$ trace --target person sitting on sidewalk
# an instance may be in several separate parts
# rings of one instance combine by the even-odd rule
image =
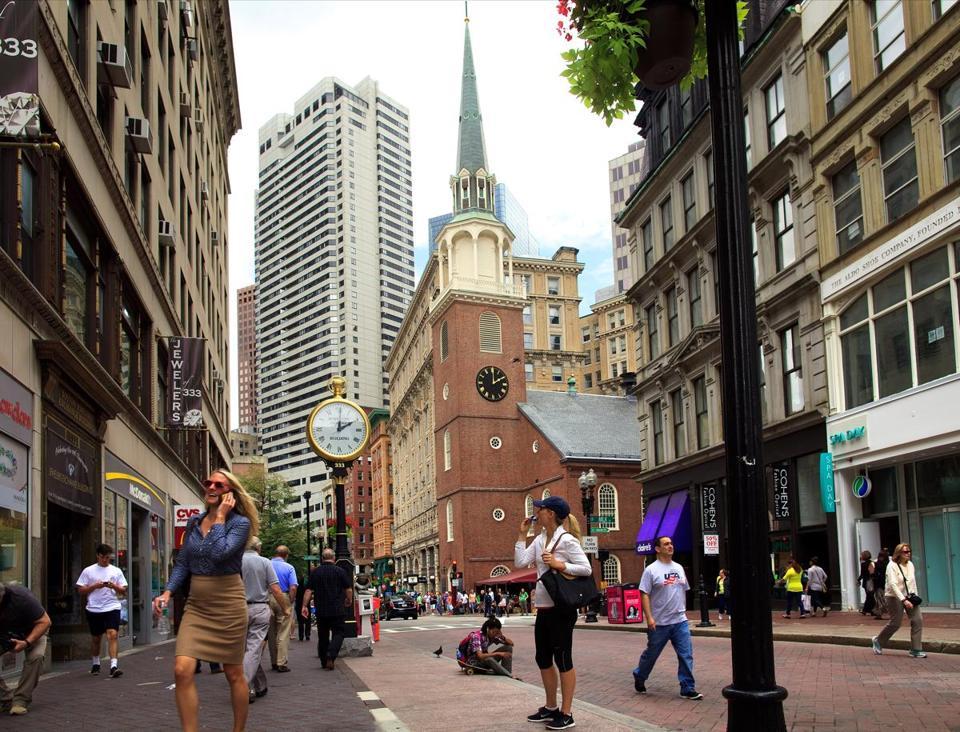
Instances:
[[[17,585],[5,585],[0,582],[0,636],[5,643],[0,652],[0,661],[6,662],[8,654],[12,656],[24,652],[25,658],[18,685],[13,692],[8,688],[4,680],[0,677],[0,710],[13,715],[26,715],[41,674],[47,642],[47,633],[51,625],[51,619],[39,602],[27,588]]]
[[[495,617],[490,617],[483,624],[480,629],[470,632],[459,645],[457,651],[457,660],[465,665],[485,669],[495,674],[512,678],[512,655],[514,646],[513,642],[502,634],[502,625],[500,620]],[[492,644],[497,644],[496,650],[491,650]]]

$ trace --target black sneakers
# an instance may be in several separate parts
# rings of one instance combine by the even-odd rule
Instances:
[[[644,695],[648,692],[644,684],[635,679],[635,689],[638,694]]]
[[[100,664],[93,664],[91,665],[90,674],[93,675],[98,675],[100,672]]]
[[[121,677],[123,673],[118,666],[113,666],[115,667],[111,667],[109,674],[111,678],[116,678]]]
[[[703,695],[694,689],[685,691],[681,691],[680,697],[689,700],[701,700],[703,697]]]
[[[551,721],[547,723],[546,728],[552,730],[561,730],[571,728],[576,726],[573,716],[560,713]]]
[[[540,707],[537,712],[528,716],[526,721],[535,723],[548,722],[552,721],[560,714],[558,708],[552,710],[545,707]]]

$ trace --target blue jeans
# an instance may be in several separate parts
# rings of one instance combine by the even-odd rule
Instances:
[[[695,682],[693,674],[693,658],[691,637],[687,620],[679,623],[668,625],[657,625],[655,629],[648,631],[648,645],[641,655],[637,667],[633,671],[634,678],[640,683],[645,683],[651,672],[660,654],[668,641],[673,645],[678,657],[678,677],[682,692],[695,690]]]

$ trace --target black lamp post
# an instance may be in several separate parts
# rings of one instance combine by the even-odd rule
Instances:
[[[592,529],[591,527],[595,501],[594,491],[597,481],[597,477],[594,470],[590,467],[589,471],[582,472],[578,480],[579,487],[581,492],[582,510],[587,523],[586,530],[587,536],[592,536]],[[594,623],[598,622],[596,606],[593,602],[586,610],[585,618],[585,622],[590,623]]]
[[[731,621],[731,639],[733,682],[722,690],[728,702],[727,730],[756,729],[776,731],[786,729],[782,702],[788,693],[775,680],[771,611],[767,501],[762,454],[762,422],[759,398],[759,365],[757,357],[756,301],[749,226],[747,174],[740,72],[739,34],[736,2],[715,0],[704,3],[714,170],[717,191],[715,219],[719,274],[720,326],[723,372],[723,423],[725,440],[730,559],[733,603],[737,610]]]
[[[311,491],[305,491],[302,496],[303,499],[306,505],[306,553],[309,557],[311,554],[311,522],[310,515],[311,509],[310,500],[312,495]],[[309,573],[310,561],[307,558],[307,570]]]

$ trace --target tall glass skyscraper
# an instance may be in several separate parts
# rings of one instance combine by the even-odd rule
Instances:
[[[383,363],[393,343],[413,292],[414,280],[411,163],[407,109],[383,93],[370,77],[352,87],[327,77],[297,101],[293,114],[277,114],[259,130],[259,185],[256,195],[256,322],[259,370],[257,415],[262,451],[272,471],[282,473],[299,493],[316,483],[326,484],[326,470],[306,444],[304,424],[312,407],[329,396],[328,381],[334,375],[343,375],[348,381],[347,396],[367,407],[385,407],[389,401]]]

